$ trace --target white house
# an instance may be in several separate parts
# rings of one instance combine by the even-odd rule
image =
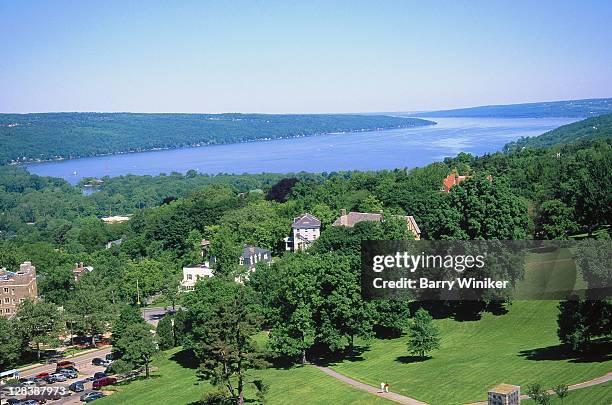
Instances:
[[[212,277],[213,273],[211,267],[207,261],[206,263],[190,267],[183,267],[183,278],[180,284],[180,289],[183,291],[190,291],[194,290],[195,284],[198,279]]]
[[[298,251],[307,249],[309,247],[319,238],[320,234],[321,223],[319,219],[309,213],[305,213],[293,220],[292,227],[292,235],[284,239],[286,250]]]

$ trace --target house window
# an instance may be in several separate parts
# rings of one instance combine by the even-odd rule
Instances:
[[[9,293],[9,288],[4,288],[4,292],[7,293]]]
[[[193,278],[192,274],[187,274],[187,278],[188,280],[192,280]]]
[[[10,303],[10,299],[9,298],[5,298],[5,302],[6,304]]]
[[[10,308],[6,308],[5,311],[6,314],[9,314],[11,312]]]

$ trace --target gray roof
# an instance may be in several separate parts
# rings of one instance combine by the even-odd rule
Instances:
[[[300,216],[295,218],[292,224],[292,228],[306,229],[313,228],[320,228],[321,224],[320,220],[311,214],[305,213]]]
[[[243,251],[241,255],[244,259],[247,259],[253,256],[268,254],[267,255],[268,258],[271,258],[271,251],[269,250],[254,246],[250,245],[244,245]]]

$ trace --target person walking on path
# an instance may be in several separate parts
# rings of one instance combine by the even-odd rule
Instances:
[[[385,383],[383,382],[380,383],[381,393],[384,393],[385,391]]]
[[[387,383],[385,383],[384,388],[384,392],[389,393],[389,384]]]

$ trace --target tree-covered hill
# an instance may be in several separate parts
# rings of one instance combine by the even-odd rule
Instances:
[[[578,117],[583,118],[596,116],[612,112],[612,98],[603,98],[601,99],[589,99],[547,102],[500,105],[479,106],[475,107],[457,109],[426,112],[415,114],[411,116],[430,117],[485,117],[508,118],[533,118],[556,117]]]
[[[314,135],[338,132],[349,132],[429,125],[434,122],[419,119],[372,115],[275,115],[253,114],[153,114],[131,113],[37,113],[33,114],[0,114],[0,164],[82,157],[158,149],[230,143]]]
[[[603,139],[608,139],[612,138],[612,114],[608,114],[590,118],[581,121],[565,125],[535,137],[524,137],[515,142],[510,143],[505,146],[506,151],[525,147],[549,147],[559,145],[564,145],[584,140]]]

